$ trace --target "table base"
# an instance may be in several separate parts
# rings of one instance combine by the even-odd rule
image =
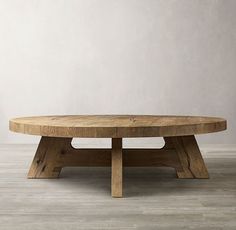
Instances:
[[[29,171],[28,178],[58,178],[62,168],[65,167],[87,166],[102,167],[112,167],[111,184],[111,191],[112,197],[122,197],[122,191],[123,167],[171,167],[175,169],[178,178],[209,178],[208,172],[196,141],[195,137],[193,135],[189,136],[164,137],[165,145],[162,149],[126,149],[122,148],[122,138],[112,138],[112,149],[74,149],[71,144],[72,138],[50,137],[42,137]]]

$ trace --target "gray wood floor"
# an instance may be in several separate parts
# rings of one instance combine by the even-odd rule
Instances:
[[[145,229],[210,229],[215,230],[222,229],[227,230],[236,229],[236,152],[218,152],[214,158],[214,151],[210,157],[205,159],[211,176],[210,180],[186,180],[176,179],[174,170],[165,168],[126,168],[124,175],[124,198],[114,200],[110,196],[110,168],[67,168],[63,170],[60,179],[44,180],[29,180],[25,178],[35,150],[33,146],[0,146],[0,230],[13,230],[62,229]]]

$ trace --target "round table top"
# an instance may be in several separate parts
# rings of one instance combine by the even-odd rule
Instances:
[[[134,137],[153,137],[176,136],[192,135],[216,132],[221,131],[226,129],[226,120],[222,118],[210,117],[188,116],[167,116],[145,115],[69,115],[67,116],[48,116],[26,117],[11,119],[9,125],[11,131],[28,134],[35,135],[57,137],[74,137],[97,138],[111,138]]]

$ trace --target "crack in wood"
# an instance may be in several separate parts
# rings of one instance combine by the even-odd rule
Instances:
[[[181,144],[184,151],[184,153],[187,159],[187,167],[189,171],[193,177],[193,178],[197,178],[196,177],[191,168],[191,164],[190,160],[191,160],[186,149],[184,142],[182,138],[183,137],[178,138],[180,139]]]

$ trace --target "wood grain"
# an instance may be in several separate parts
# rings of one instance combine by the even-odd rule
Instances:
[[[95,148],[87,149],[76,149],[71,146],[70,142],[66,139],[63,146],[61,150],[57,149],[57,160],[53,162],[55,163],[55,167],[111,167],[111,153],[112,149],[108,148],[94,149]],[[174,168],[181,167],[180,165],[179,158],[174,148],[166,147],[159,149],[146,149],[126,148],[122,149],[123,155],[123,166],[126,167],[172,167]],[[41,152],[45,154],[50,154],[50,151],[44,152],[42,148]],[[42,139],[51,139],[46,137],[42,137]],[[50,148],[50,142],[48,142],[48,148]],[[37,151],[36,154],[37,156],[39,151]],[[39,157],[35,158],[38,159]],[[40,146],[41,149],[41,143]]]
[[[122,149],[122,138],[112,138],[112,149],[76,149],[71,146],[72,138],[42,137],[37,150],[28,174],[28,178],[58,178],[63,167],[74,167],[81,166],[85,167],[89,166],[104,167],[112,167],[111,185],[112,195],[114,197],[122,197],[122,189],[123,167],[171,167],[175,169],[178,178],[208,178],[209,176],[198,146],[194,136],[185,136],[181,137],[165,137],[165,146],[160,149]]]
[[[172,143],[175,150],[179,158],[179,161],[180,165],[175,167],[177,174],[178,178],[209,178],[208,172],[203,159],[200,151],[198,145],[194,136],[183,136],[181,137],[169,137],[164,139],[166,139],[168,143]]]
[[[112,145],[111,156],[112,160],[111,164],[112,168],[112,174],[111,189],[112,197],[118,197],[116,198],[122,197],[123,177],[123,169],[122,150],[122,139],[120,138],[113,138],[112,141]]]
[[[189,116],[165,116],[143,115],[73,115],[69,116],[52,116],[30,117],[10,119],[9,126],[11,131],[34,135],[58,137],[78,137],[111,138],[134,137],[152,137],[175,136],[179,136],[199,134],[215,132],[221,131],[226,129],[226,120],[222,118]]]
[[[134,115],[81,115],[79,116],[50,116],[36,117],[18,118],[10,120],[10,130],[23,133],[42,136],[33,161],[28,174],[28,178],[57,178],[62,168],[70,166],[111,166],[112,170],[111,181],[111,192],[113,197],[122,197],[123,166],[142,166],[153,166],[170,167],[175,168],[178,178],[208,178],[209,176],[198,146],[193,134],[207,133],[221,131],[226,129],[226,120],[221,118],[205,117],[181,116],[168,116]],[[122,137],[164,137],[165,145],[162,149],[122,149]],[[112,138],[112,149],[74,149],[71,145],[72,137],[107,137]]]
[[[61,171],[63,164],[62,166],[61,156],[64,152],[64,148],[71,142],[71,138],[60,138],[46,137],[42,137],[41,139],[34,158],[29,171],[28,174],[28,178],[57,178],[59,175]]]

